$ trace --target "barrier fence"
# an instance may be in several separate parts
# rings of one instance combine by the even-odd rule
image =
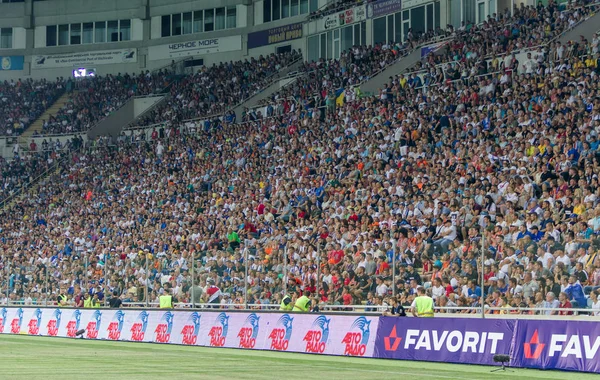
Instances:
[[[82,338],[104,340],[127,341],[296,352],[319,354],[409,360],[492,365],[494,355],[509,355],[511,367],[549,369],[589,372],[600,372],[600,324],[596,322],[509,319],[487,320],[415,318],[380,317],[360,315],[347,315],[207,310],[203,311],[108,309],[34,308],[10,308],[0,308],[0,333],[75,338],[82,329]]]

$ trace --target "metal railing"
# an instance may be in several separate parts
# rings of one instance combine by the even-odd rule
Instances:
[[[600,309],[568,308],[520,307],[484,307],[484,314],[481,313],[481,307],[439,306],[434,306],[434,315],[439,318],[451,317],[470,318],[507,319],[528,319],[583,320],[600,321]],[[231,311],[247,311],[280,312],[280,305],[272,303],[268,304],[262,303],[255,304],[223,303],[174,303],[175,310],[218,311],[224,310]],[[377,315],[390,315],[391,306],[386,305],[370,305],[366,304],[336,305],[321,303],[313,313]],[[8,303],[0,301],[0,306],[15,307],[55,307],[58,303],[46,299],[39,302],[12,301]],[[146,309],[159,308],[159,302],[127,302],[122,302],[122,308],[131,308]],[[406,317],[413,318],[410,306],[405,306]],[[107,309],[108,305],[101,305],[96,308]],[[73,304],[67,307],[74,307]]]

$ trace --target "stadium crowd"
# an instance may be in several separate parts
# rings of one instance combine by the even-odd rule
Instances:
[[[204,66],[195,74],[182,77],[169,88],[170,98],[162,104],[137,121],[135,126],[146,126],[161,123],[176,125],[185,120],[223,114],[244,100],[258,93],[271,83],[273,79],[278,78],[277,74],[284,68],[301,59],[301,52],[295,51],[278,54],[272,54],[235,62],[231,61],[208,67]]]
[[[600,313],[598,290],[600,286],[600,208],[598,135],[600,131],[599,62],[594,41],[573,42],[573,53],[559,58],[546,54],[529,73],[499,62],[500,73],[491,70],[477,81],[472,74],[429,87],[419,86],[413,78],[393,77],[377,96],[345,96],[344,101],[320,105],[305,103],[288,112],[241,123],[212,121],[167,125],[146,135],[138,132],[120,137],[114,144],[108,139],[93,141],[87,149],[73,154],[59,172],[43,181],[32,196],[23,199],[0,216],[1,270],[9,273],[9,299],[27,304],[55,302],[58,294],[67,293],[71,303],[78,305],[86,291],[101,299],[113,291],[125,301],[154,301],[168,288],[179,302],[211,303],[225,307],[243,307],[245,286],[248,303],[258,308],[281,301],[282,294],[297,295],[309,291],[320,303],[347,306],[363,304],[369,309],[398,302],[410,306],[418,286],[425,286],[443,311],[471,312],[460,307],[480,306],[483,294],[489,313],[508,313],[510,306],[542,309],[538,313],[571,314],[570,308],[591,308],[590,313]],[[483,269],[478,260],[483,252]]]
[[[414,66],[413,71],[425,71],[433,75],[439,67],[448,67],[452,72],[452,79],[472,77],[488,70],[496,72],[501,69],[512,69],[517,66],[515,53],[524,49],[539,48],[533,53],[541,60],[548,58],[556,62],[573,55],[573,43],[563,44],[556,40],[564,32],[595,13],[596,7],[582,1],[559,6],[553,2],[549,2],[548,6],[526,7],[522,4],[512,16],[507,9],[503,14],[490,17],[480,25],[464,24],[453,30],[453,38],[439,53],[428,55],[427,60]],[[520,69],[531,71],[533,67],[521,64]],[[489,67],[483,64],[486,60],[490,61]]]
[[[21,133],[64,93],[67,83],[63,78],[57,78],[55,82],[44,80],[35,80],[31,79],[15,81],[6,81],[0,82],[0,115],[2,115],[0,122],[0,136],[15,136]]]
[[[316,62],[305,62],[298,72],[300,74],[295,80],[272,95],[260,101],[261,107],[266,107],[264,113],[255,109],[245,109],[242,115],[242,121],[248,121],[295,111],[296,107],[317,107],[331,105],[336,101],[336,89],[356,86],[365,82],[378,73],[409,53],[419,45],[448,35],[446,31],[438,29],[409,38],[402,43],[398,42],[378,44],[371,46],[355,46],[347,51],[342,52],[339,59],[321,59]]]
[[[159,94],[174,80],[165,69],[152,73],[148,71],[137,74],[122,74],[83,78],[75,81],[74,90],[71,94],[68,102],[54,115],[42,122],[42,130],[33,131],[35,136],[53,135],[86,131],[95,124],[121,107],[132,96]]]

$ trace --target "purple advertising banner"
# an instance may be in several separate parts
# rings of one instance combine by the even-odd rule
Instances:
[[[380,0],[373,3],[367,5],[367,18],[374,18],[388,14],[401,11],[402,7],[402,0]]]
[[[497,354],[509,354],[515,324],[515,320],[481,320],[461,318],[409,318],[381,317],[375,344],[374,357],[380,358],[410,360],[443,362],[462,363],[493,364],[493,356]]]
[[[512,356],[511,366],[520,367],[546,369],[553,369],[600,373],[600,323],[596,322],[574,321],[548,321],[518,320],[515,332],[515,341]]]

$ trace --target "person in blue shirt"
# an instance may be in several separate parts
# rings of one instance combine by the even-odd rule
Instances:
[[[578,305],[576,306],[579,308],[587,308],[587,300],[585,296],[583,287],[581,285],[577,280],[577,279],[573,274],[569,278],[569,284],[565,290],[565,292],[568,296],[571,302],[575,301]]]
[[[543,237],[545,233],[543,231],[539,231],[539,229],[537,225],[533,225],[531,228],[530,235],[533,241],[535,242],[539,242]]]
[[[521,224],[520,229],[517,235],[517,240],[519,240],[524,238],[527,236],[529,236],[533,241],[533,237],[532,234],[528,231],[526,226],[525,224]]]
[[[476,283],[474,280],[469,280],[468,283],[468,296],[471,298],[475,298],[479,299],[481,296],[481,289]]]

